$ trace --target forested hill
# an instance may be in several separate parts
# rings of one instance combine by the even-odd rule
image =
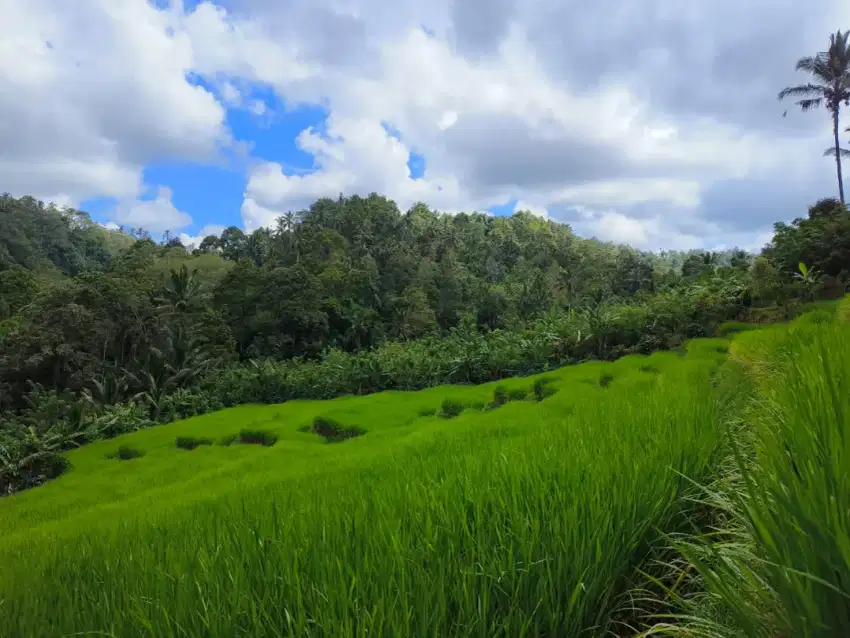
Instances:
[[[575,236],[569,227],[522,212],[506,218],[479,214],[440,215],[419,204],[403,214],[383,196],[319,199],[309,210],[281,217],[276,227],[247,234],[234,227],[203,240],[198,248],[185,248],[173,237],[159,244],[139,232],[108,231],[77,210],[60,211],[29,198],[0,200],[0,491],[15,491],[55,474],[59,451],[83,442],[245,402],[268,403],[456,383],[475,383],[546,370],[568,363],[678,347],[686,339],[715,333],[724,321],[754,316],[754,312],[785,313],[822,293],[826,283],[842,291],[850,268],[850,215],[840,203],[826,199],[791,224],[777,224],[774,242],[757,258],[743,253],[648,253]]]
[[[59,210],[31,197],[16,199],[5,193],[0,198],[0,272],[18,266],[45,273],[54,272],[72,276],[91,270],[99,270],[108,266],[112,257],[131,245],[133,239],[127,234],[110,231],[92,221],[85,213],[71,209]]]
[[[111,372],[149,373],[153,358],[164,356],[171,367],[185,364],[180,358],[198,352],[221,359],[315,357],[330,347],[354,351],[389,340],[408,340],[449,330],[463,323],[484,329],[517,328],[547,312],[577,307],[585,299],[626,299],[675,286],[680,279],[697,279],[704,270],[729,262],[729,256],[672,253],[657,255],[574,236],[569,227],[522,212],[507,218],[478,214],[440,215],[421,204],[402,214],[391,200],[378,196],[318,200],[309,210],[283,216],[274,230],[262,229],[248,235],[234,227],[205,239],[197,249],[185,248],[175,239],[159,244],[141,234],[107,230],[76,210],[61,211],[28,197],[17,199],[4,195],[0,201],[0,328],[0,379],[5,406],[16,405],[31,381],[55,390],[82,390],[90,380]],[[731,265],[746,268],[746,255],[732,254]]]
[[[387,339],[404,339],[454,327],[465,316],[488,328],[511,326],[553,308],[564,307],[592,293],[626,297],[674,284],[685,262],[684,276],[697,276],[705,265],[716,265],[718,257],[675,253],[656,255],[576,237],[567,226],[521,213],[507,219],[480,214],[449,216],[436,214],[421,204],[402,215],[393,202],[378,196],[318,201],[307,211],[282,217],[276,230],[261,229],[249,235],[232,226],[220,237],[207,237],[196,251],[186,249],[173,239],[160,246],[135,234],[107,230],[77,210],[61,211],[29,197],[18,199],[5,195],[0,198],[0,269],[3,273],[1,318],[15,314],[23,299],[33,300],[35,291],[70,296],[83,285],[126,278],[133,295],[151,296],[160,276],[184,264],[198,272],[193,293],[201,296],[205,309],[216,308],[229,325],[240,357],[314,355],[328,346],[357,349]],[[75,276],[94,271],[103,272],[102,277],[45,286],[45,274]],[[17,264],[42,277],[28,277],[13,269]],[[743,264],[744,255],[732,256]]]

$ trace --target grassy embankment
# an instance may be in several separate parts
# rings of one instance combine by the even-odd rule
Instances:
[[[54,482],[0,501],[0,616],[0,634],[36,637],[89,631],[124,636],[280,636],[515,636],[604,634],[650,544],[673,523],[691,479],[704,479],[715,461],[725,416],[715,377],[728,341],[698,340],[686,351],[566,367],[547,375],[549,391],[534,392],[535,376],[479,386],[456,386],[271,406],[244,406],[92,444],[68,454],[74,469]],[[308,429],[319,416],[367,431],[363,436],[332,444]],[[270,433],[278,438],[274,446],[217,443],[247,428]],[[176,437],[203,437],[217,442],[189,450],[177,448]],[[466,405],[454,419],[440,415],[447,399]],[[111,458],[122,445],[143,453],[130,461]],[[526,391],[523,401],[511,391]]]

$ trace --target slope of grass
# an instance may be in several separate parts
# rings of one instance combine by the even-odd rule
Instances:
[[[0,617],[0,635],[52,636],[88,631],[123,636],[502,636],[605,635],[620,594],[627,590],[649,546],[677,515],[688,480],[706,477],[714,460],[725,416],[712,378],[729,342],[699,339],[684,351],[569,367],[546,374],[548,392],[538,398],[533,377],[477,386],[455,386],[268,406],[243,406],[93,444],[67,454],[73,470],[53,483],[0,500]],[[274,445],[202,445],[189,452],[175,448],[175,437],[222,439],[248,429],[276,435]],[[310,429],[318,417],[366,433],[331,446]],[[524,388],[529,398],[493,406],[496,385],[508,393]],[[121,446],[132,446],[144,455],[121,463],[106,458]],[[465,406],[450,420],[439,414],[446,400]]]
[[[735,434],[734,454],[724,476],[706,496],[718,512],[716,528],[681,540],[676,547],[699,576],[693,595],[681,599],[673,623],[661,622],[652,633],[682,636],[774,638],[780,636],[837,638],[850,635],[850,333],[846,313],[826,313],[819,308],[789,323],[737,336],[729,352],[754,382],[754,394]],[[684,579],[688,570],[679,569]]]

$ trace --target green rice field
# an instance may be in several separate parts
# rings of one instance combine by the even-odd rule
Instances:
[[[786,368],[777,357],[793,349],[783,328],[741,332],[730,339],[696,339],[679,351],[575,365],[542,375],[477,386],[455,386],[316,401],[238,407],[94,443],[68,453],[72,469],[54,482],[0,500],[0,636],[581,636],[636,635],[647,619],[639,614],[630,594],[647,581],[643,571],[652,552],[691,520],[695,486],[710,481],[730,454],[728,425],[747,415],[760,439],[752,464],[752,484],[777,491],[762,502],[753,497],[738,515],[763,535],[749,534],[750,550],[763,544],[801,573],[818,560],[816,545],[845,560],[841,574],[850,574],[842,511],[825,522],[827,488],[849,495],[846,465],[834,468],[830,487],[815,481],[787,497],[779,516],[772,510],[787,462],[767,436],[764,401],[744,404],[755,391],[781,402],[770,379]],[[745,559],[727,574],[708,568],[695,551],[703,609],[725,609],[725,620],[776,604],[775,591],[764,595],[736,580]],[[805,433],[818,385],[820,359],[801,359],[805,382],[783,409],[796,431]],[[850,349],[842,324],[821,325],[801,318],[798,330],[827,331],[837,357]],[[724,635],[696,629],[698,611],[689,610],[687,619],[663,625],[679,635]],[[788,589],[788,605],[806,593],[810,611],[818,609],[819,596],[805,578]],[[843,422],[824,431],[845,447],[832,454],[836,464],[847,464]],[[797,507],[822,537],[794,534]],[[826,621],[845,628],[835,611]],[[731,585],[748,594],[736,602]],[[830,604],[849,607],[837,593]],[[820,449],[809,435],[807,451]],[[791,635],[840,635],[815,631]]]

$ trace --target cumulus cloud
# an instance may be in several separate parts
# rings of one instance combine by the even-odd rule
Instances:
[[[246,229],[273,225],[275,219],[289,210],[303,209],[320,197],[334,197],[340,193],[381,193],[393,198],[403,210],[418,201],[424,201],[442,210],[451,211],[460,203],[471,204],[461,191],[457,180],[451,175],[431,175],[429,170],[424,179],[413,179],[408,166],[410,150],[378,120],[343,118],[332,115],[328,121],[326,134],[322,135],[312,129],[307,129],[298,136],[297,144],[300,149],[313,155],[316,171],[306,174],[286,174],[279,164],[272,162],[261,163],[251,170],[242,211]]]
[[[577,0],[433,0],[397,0],[389,12],[379,0],[334,2],[253,0],[206,1],[190,7],[174,0],[164,9],[140,0],[79,0],[72,9],[60,0],[34,0],[28,3],[4,3],[0,11],[0,89],[11,98],[0,103],[0,176],[16,190],[76,199],[98,194],[137,201],[119,214],[152,220],[185,221],[165,197],[160,204],[139,203],[142,166],[161,157],[204,158],[231,141],[225,123],[226,108],[240,108],[265,117],[269,106],[251,98],[251,87],[272,88],[287,105],[320,104],[331,114],[322,131],[307,129],[298,136],[297,147],[313,157],[314,170],[296,175],[264,156],[251,162],[241,215],[248,230],[272,223],[279,214],[304,207],[319,197],[376,191],[394,198],[404,208],[420,199],[444,211],[482,209],[511,200],[531,212],[570,222],[579,232],[650,248],[759,244],[773,221],[798,216],[808,202],[835,191],[830,160],[820,155],[830,138],[825,114],[782,114],[775,95],[783,86],[804,80],[792,70],[797,57],[819,51],[835,26],[850,23],[850,11],[841,0],[823,0],[817,12],[794,0],[603,1],[593,5]],[[425,157],[426,171],[414,180],[407,166],[410,152]],[[189,81],[202,76],[209,91]]]
[[[210,93],[186,80],[194,65],[192,44],[185,34],[170,31],[166,15],[144,0],[86,0],[70,3],[58,0],[0,3],[0,145],[0,182],[13,194],[41,194],[46,197],[60,196],[74,203],[90,197],[135,197],[143,191],[142,171],[147,162],[176,157],[194,161],[211,157],[219,145],[228,143],[224,109]]]
[[[178,236],[182,244],[187,247],[197,248],[207,236],[220,236],[225,229],[223,225],[210,224],[201,228],[197,235],[190,235],[186,233],[180,233]]]
[[[818,49],[843,11],[835,1],[818,17],[789,0],[774,3],[761,0],[743,6],[729,0],[685,6],[666,0],[656,0],[637,6],[624,0],[609,0],[594,8],[578,2],[494,3],[469,0],[433,4],[422,14],[406,2],[392,18],[365,10],[340,12],[328,7],[307,10],[298,1],[294,16],[316,30],[323,24],[348,25],[337,51],[330,39],[317,46],[293,34],[271,2],[244,2],[244,15],[263,16],[264,30],[251,31],[252,37],[275,39],[273,34],[289,34],[286,52],[314,63],[275,77],[256,71],[285,98],[327,105],[331,112],[327,137],[305,130],[298,145],[315,157],[315,171],[308,175],[286,175],[278,165],[261,164],[251,173],[242,212],[248,227],[268,223],[286,209],[303,207],[318,196],[377,190],[397,199],[403,206],[418,198],[448,210],[484,208],[513,197],[539,213],[580,207],[603,211],[593,220],[573,220],[576,230],[638,245],[690,247],[732,238],[750,245],[774,219],[793,217],[803,203],[830,191],[829,163],[819,157],[829,122],[816,116],[782,119],[775,98],[779,88],[794,81],[793,64],[798,56]],[[778,26],[796,24],[766,60],[754,42],[769,43]],[[428,168],[421,179],[412,180],[405,166],[409,151],[425,156]],[[730,204],[731,193],[747,203],[761,202],[749,214]],[[395,140],[378,126],[387,121],[401,134]],[[368,2],[349,4],[363,10]]]
[[[129,228],[141,228],[153,233],[161,233],[167,230],[174,232],[186,227],[192,223],[192,218],[186,213],[177,209],[172,202],[172,194],[169,188],[160,187],[154,199],[146,200],[131,200],[121,201],[116,207],[112,216],[114,222]]]

